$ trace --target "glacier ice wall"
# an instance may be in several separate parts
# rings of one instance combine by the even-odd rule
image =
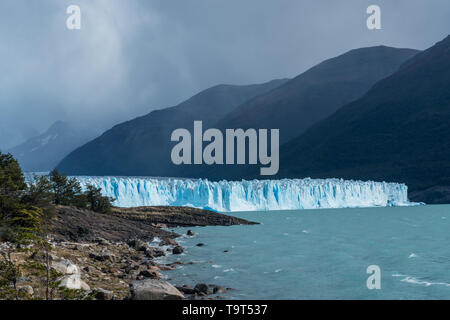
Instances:
[[[403,184],[380,182],[349,181],[340,179],[292,179],[276,180],[228,181],[212,182],[205,179],[192,180],[188,179],[137,177],[76,177],[84,187],[90,184],[102,189],[104,195],[111,197],[115,199],[114,205],[121,207],[148,206],[189,206],[223,212],[242,211],[329,208],[391,206],[400,206],[412,204],[407,199],[407,186]]]

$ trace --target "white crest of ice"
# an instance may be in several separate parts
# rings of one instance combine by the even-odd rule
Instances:
[[[185,179],[138,177],[86,177],[76,177],[84,188],[89,184],[102,189],[103,194],[115,199],[114,205],[121,207],[152,206],[188,206],[207,209],[222,212],[249,211],[328,208],[370,207],[379,206],[401,206],[412,205],[407,196],[407,186],[403,184],[366,181],[368,182],[337,179],[303,179],[222,181],[214,182],[203,179]]]

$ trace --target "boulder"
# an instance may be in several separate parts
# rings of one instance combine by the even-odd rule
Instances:
[[[188,230],[186,234],[189,236],[194,236],[195,234],[192,230]]]
[[[158,268],[161,270],[166,271],[170,271],[175,269],[175,267],[167,265],[163,265]]]
[[[71,261],[66,259],[62,259],[62,260],[57,262],[53,261],[51,264],[51,268],[64,275],[66,275],[79,274],[80,272],[79,267],[71,262]]]
[[[166,255],[164,251],[157,249],[155,249],[154,253],[154,257],[159,257],[164,256]]]
[[[90,289],[89,285],[82,280],[81,279],[81,275],[80,268],[69,260],[65,259],[60,260],[62,261],[56,262],[52,262],[51,267],[60,273],[64,275],[60,279],[60,287],[64,287],[68,289],[89,291]]]
[[[172,285],[166,281],[153,279],[146,279],[144,280],[134,281],[130,284],[131,298],[133,300],[180,300],[184,299],[184,295],[177,289]]]
[[[88,273],[92,273],[94,270],[94,268],[90,266],[85,266],[83,269],[84,272]]]
[[[141,242],[135,249],[140,252],[146,252],[150,250],[151,249],[149,245],[147,243],[143,242]]]
[[[132,248],[136,248],[138,243],[141,240],[135,239],[131,239],[127,241],[128,246]]]
[[[90,287],[87,283],[82,280],[80,280],[80,289],[86,291],[90,291]]]
[[[101,245],[110,245],[110,242],[107,240],[103,238],[99,237],[98,237],[94,239],[94,243],[95,242]]]
[[[134,270],[138,270],[140,267],[141,266],[137,263],[134,262],[128,265],[123,269],[125,273],[130,273]]]
[[[213,292],[214,294],[221,293],[226,293],[227,291],[228,290],[224,287],[220,286],[216,286],[213,288]]]
[[[164,239],[166,240],[161,241],[159,245],[162,246],[178,246],[178,244],[174,239],[168,238],[169,239]]]
[[[99,261],[107,261],[114,262],[115,260],[115,255],[110,251],[106,249],[104,249],[99,253],[90,253],[89,256],[92,259]]]
[[[172,253],[175,254],[180,254],[184,252],[184,251],[183,247],[179,246],[177,246],[173,248]]]
[[[18,288],[19,292],[24,293],[30,296],[33,296],[34,292],[34,289],[29,285],[26,285],[22,286]]]
[[[105,249],[101,251],[100,256],[105,260],[103,261],[107,261],[114,262],[115,260],[115,254],[110,251],[106,249]]]
[[[65,276],[60,279],[60,287],[64,287],[70,289],[80,289],[81,287],[81,282],[80,284],[81,279],[79,276],[73,275],[68,275],[70,276]]]
[[[194,288],[195,291],[199,294],[205,294],[205,295],[210,293],[210,290],[208,285],[203,283],[198,283]]]
[[[150,258],[155,258],[160,257],[165,255],[164,251],[151,247],[148,247],[145,252],[145,255]]]
[[[107,290],[100,288],[95,288],[94,290],[95,294],[95,298],[98,300],[112,300],[114,299],[114,295],[112,291]]]
[[[95,253],[90,253],[89,256],[91,259],[99,261],[103,261],[101,256],[99,254]]]
[[[157,266],[148,266],[148,269],[151,271],[155,272],[159,272],[161,269]]]
[[[192,295],[197,293],[198,292],[194,289],[186,286],[177,287],[179,286],[175,287],[180,291],[185,294],[189,294]]]
[[[137,275],[140,276],[141,276],[145,278],[158,279],[159,279],[163,276],[157,271],[151,270],[143,270]]]
[[[80,274],[71,274],[73,275],[68,275],[63,277],[59,279],[61,281],[59,286],[74,290],[82,290],[89,291],[90,289],[89,285],[82,280],[81,279]]]
[[[135,250],[143,252],[146,252],[150,247],[147,243],[141,240],[137,239],[132,239],[127,242],[128,246],[135,249]]]

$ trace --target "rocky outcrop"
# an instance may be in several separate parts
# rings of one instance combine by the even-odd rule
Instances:
[[[176,288],[168,282],[162,280],[150,279],[139,281],[135,281],[130,284],[131,298],[133,300],[180,300],[184,299],[184,295]]]
[[[113,214],[117,217],[138,221],[152,225],[165,225],[169,227],[184,226],[182,227],[197,226],[223,226],[240,225],[257,224],[257,223],[207,210],[187,207],[180,207],[150,206],[148,207],[118,208],[113,208]]]
[[[155,237],[163,239],[172,238],[177,236],[176,234],[154,227],[146,223],[131,220],[112,215],[107,215],[94,212],[87,210],[70,207],[58,206],[56,209],[56,218],[52,221],[51,232],[55,240],[58,241],[84,242],[98,242],[100,238],[103,241],[123,241],[127,239],[132,239],[151,240]]]
[[[17,287],[24,299],[46,299],[46,289],[41,276],[32,266],[44,268],[48,260],[58,287],[50,293],[50,299],[86,299],[111,300],[134,299],[138,300],[157,299],[184,299],[183,292],[190,299],[210,299],[212,294],[221,293],[223,290],[215,290],[213,286],[191,288],[185,285],[181,291],[162,279],[161,271],[169,271],[175,269],[181,262],[163,264],[156,258],[170,254],[180,254],[185,251],[174,239],[179,235],[151,226],[148,222],[122,218],[115,216],[95,213],[87,210],[58,206],[56,210],[56,219],[52,222],[49,240],[50,250],[48,256],[36,246],[32,245],[26,250],[19,250],[9,243],[0,243],[0,255],[13,250],[13,259],[21,268],[22,275],[17,282]],[[154,237],[161,239],[160,245],[153,246],[150,241],[156,244]],[[190,236],[196,235],[192,232]]]
[[[113,208],[113,215],[107,215],[72,207],[56,206],[56,217],[52,222],[51,231],[56,241],[86,242],[95,242],[100,244],[111,241],[125,241],[129,239],[139,239],[143,241],[151,240],[156,237],[162,239],[169,245],[174,245],[172,239],[178,236],[177,234],[167,231],[161,228],[181,226],[212,226],[221,225],[226,226],[242,224],[257,224],[246,220],[206,210],[184,207],[148,207],[126,208]]]

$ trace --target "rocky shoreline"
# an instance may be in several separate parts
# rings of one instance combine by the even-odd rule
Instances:
[[[58,274],[58,286],[71,292],[70,298],[77,299],[120,300],[126,299],[139,300],[196,299],[217,299],[229,289],[220,286],[201,284],[191,287],[187,285],[175,286],[164,280],[161,272],[173,270],[179,263],[162,264],[157,262],[157,258],[170,254],[180,254],[185,250],[174,240],[181,235],[165,230],[167,227],[221,225],[254,224],[256,223],[205,210],[179,207],[162,207],[114,208],[113,214],[107,215],[70,207],[58,206],[50,230],[50,239],[51,247],[49,257],[50,268]],[[13,253],[13,260],[22,267],[22,275],[16,285],[27,299],[40,299],[45,295],[35,273],[27,271],[27,265],[45,258],[40,256],[33,256],[27,251],[19,251]],[[4,252],[10,245],[4,242],[0,247],[0,253]],[[160,243],[156,246],[148,244],[154,239],[160,239]],[[55,300],[68,297],[55,296]],[[188,235],[192,236],[194,232],[190,231]]]

